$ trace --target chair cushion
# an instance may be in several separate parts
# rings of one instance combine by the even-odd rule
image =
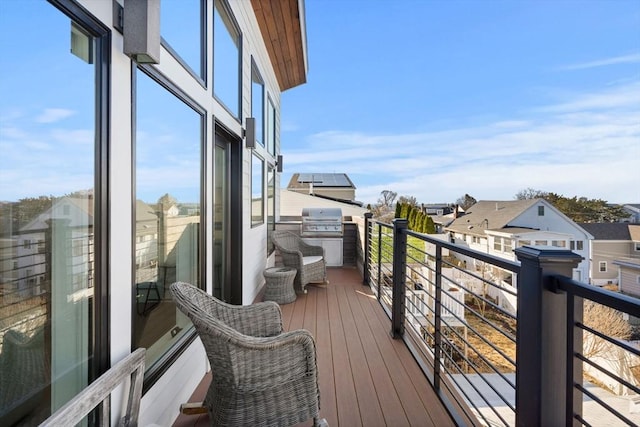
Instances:
[[[303,257],[303,265],[307,265],[315,263],[323,259],[323,257],[321,256],[307,256]]]

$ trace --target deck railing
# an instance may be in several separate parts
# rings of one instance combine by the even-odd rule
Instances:
[[[640,355],[637,344],[629,341],[636,332],[629,320],[640,316],[640,300],[571,280],[572,269],[581,261],[581,257],[569,251],[555,248],[525,247],[514,249],[519,261],[512,261],[488,255],[451,242],[408,230],[406,220],[395,219],[393,225],[376,222],[368,215],[365,221],[364,284],[370,287],[391,319],[391,334],[405,342],[458,424],[495,425],[591,425],[606,422],[638,424],[640,417],[634,410],[640,377]],[[619,326],[612,337],[611,322]]]

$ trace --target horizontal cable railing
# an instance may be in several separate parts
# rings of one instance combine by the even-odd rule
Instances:
[[[408,230],[404,220],[395,220],[393,225],[380,223],[368,217],[365,223],[365,262],[364,281],[372,290],[391,319],[392,335],[404,340],[447,407],[459,424],[495,425],[521,425],[533,420],[533,424],[553,425],[560,419],[568,424],[598,425],[598,420],[636,424],[640,418],[633,412],[634,396],[639,394],[640,362],[637,343],[614,337],[588,323],[582,312],[589,312],[591,304],[598,304],[614,310],[631,332],[625,336],[630,340],[640,329],[630,326],[629,319],[640,316],[640,300],[568,279],[581,257],[565,250],[521,248],[514,250],[520,262],[500,258],[449,242],[448,236],[425,235]],[[605,355],[594,359],[588,345],[599,339],[611,347]],[[621,352],[625,353],[621,360],[628,365],[624,373],[606,361]],[[567,302],[558,310],[548,288],[557,290]],[[546,277],[559,272],[563,275],[554,287],[546,286]],[[566,385],[567,390],[559,400],[556,394]],[[622,396],[610,395],[614,387]],[[534,394],[536,380],[541,394]],[[558,264],[545,264],[552,257]],[[534,264],[526,260],[532,252]],[[557,382],[558,371],[565,382]]]

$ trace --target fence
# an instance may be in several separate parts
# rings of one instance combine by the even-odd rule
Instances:
[[[492,425],[545,425],[623,423],[634,425],[640,424],[640,414],[634,411],[635,397],[639,392],[640,360],[638,347],[629,340],[639,333],[630,326],[627,334],[610,335],[610,323],[582,317],[586,308],[596,305],[624,323],[624,314],[640,317],[640,300],[571,280],[571,272],[582,259],[570,251],[547,247],[523,247],[515,250],[518,261],[496,258],[430,235],[425,235],[408,230],[406,220],[395,219],[393,225],[376,222],[368,215],[365,221],[364,283],[370,287],[391,319],[391,334],[405,341],[442,400],[459,424]],[[590,354],[588,345],[601,340],[605,342],[606,351],[597,358]],[[585,379],[583,365],[607,380],[594,381],[594,373]],[[613,353],[620,363],[610,364]],[[617,388],[623,396],[610,393]]]

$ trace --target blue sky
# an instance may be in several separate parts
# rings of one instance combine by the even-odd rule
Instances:
[[[625,203],[640,203],[640,1],[549,1],[305,0],[309,63],[308,83],[282,94],[281,148],[284,158],[283,187],[295,172],[346,172],[357,186],[357,199],[374,204],[383,189],[418,198],[419,202],[452,202],[467,193],[480,200],[512,200],[518,191],[527,188]]]

